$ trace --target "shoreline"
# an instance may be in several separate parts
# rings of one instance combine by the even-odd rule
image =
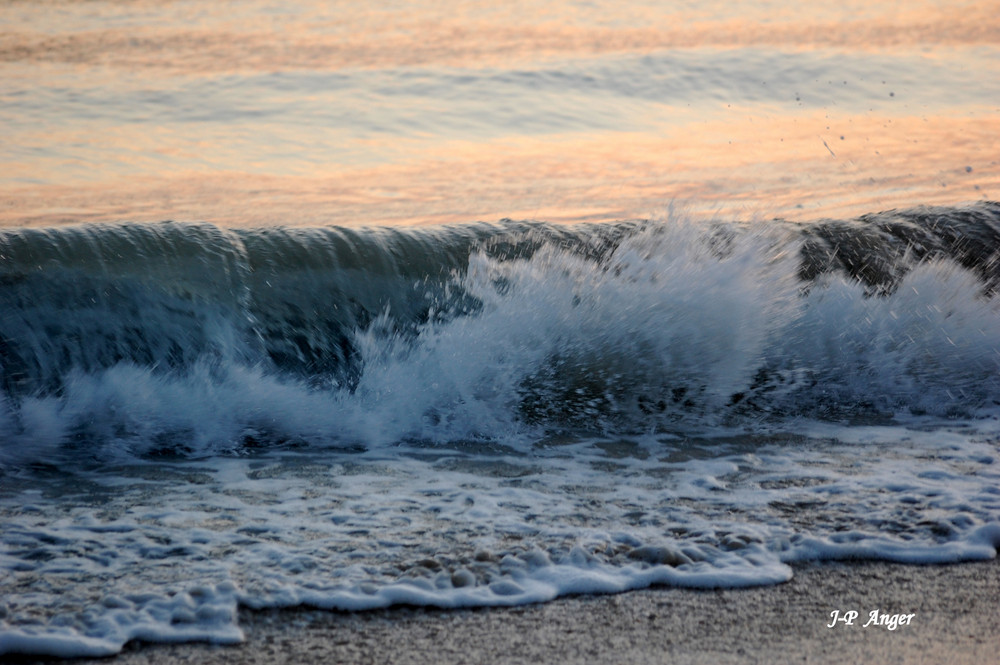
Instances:
[[[129,644],[118,657],[67,661],[19,659],[15,662],[134,665],[142,662],[157,665],[243,663],[401,663],[445,665],[463,663],[765,663],[788,662],[829,663],[984,663],[995,657],[1000,646],[1000,559],[988,561],[941,565],[915,565],[879,562],[830,562],[795,564],[793,580],[779,585],[744,589],[695,590],[661,587],[614,595],[566,597],[539,605],[453,610],[405,607],[357,613],[347,613],[300,608],[262,611],[240,610],[239,620],[247,638],[242,644],[231,646],[200,644]],[[891,615],[913,615],[907,624],[864,626],[873,610]],[[859,613],[850,626],[842,621],[830,629],[832,611]]]

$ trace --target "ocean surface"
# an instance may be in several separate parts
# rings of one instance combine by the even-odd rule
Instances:
[[[796,561],[855,559],[934,564],[996,558],[1000,537],[1000,16],[992,2],[839,3],[804,7],[792,2],[537,2],[479,3],[197,2],[16,0],[0,6],[0,655],[111,656],[132,640],[240,642],[237,608],[311,607],[358,611],[401,604],[450,608],[506,606],[664,585],[701,588],[771,585],[790,579]]]

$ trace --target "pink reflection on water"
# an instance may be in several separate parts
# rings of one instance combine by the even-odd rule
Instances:
[[[495,143],[455,142],[425,150],[419,157],[369,168],[327,167],[308,177],[243,173],[175,172],[166,177],[142,177],[76,186],[26,187],[8,191],[0,202],[0,223],[6,225],[118,220],[201,220],[233,225],[286,224],[425,224],[515,218],[560,221],[606,220],[654,216],[674,202],[681,202],[692,214],[797,219],[850,215],[919,203],[951,203],[1000,197],[1000,159],[991,148],[1000,132],[1000,119],[941,116],[922,118],[829,117],[814,114],[795,117],[760,118],[693,124],[660,135],[620,133],[510,140]]]
[[[575,221],[646,217],[679,200],[696,213],[805,219],[921,203],[951,203],[1000,196],[1000,170],[995,152],[1000,123],[996,108],[960,108],[927,117],[919,106],[857,115],[762,106],[751,109],[663,108],[659,116],[643,108],[630,111],[630,126],[611,131],[472,137],[430,136],[358,137],[351,127],[301,128],[293,122],[266,125],[153,123],[139,124],[54,115],[49,125],[19,117],[0,157],[0,225],[91,221],[184,219],[233,224],[358,224],[459,222],[506,217]],[[798,52],[837,51],[855,53],[903,49],[929,61],[944,50],[959,61],[967,48],[996,47],[1000,16],[993,1],[882,3],[853,0],[817,8],[790,2],[636,2],[623,4],[512,1],[498,6],[463,0],[450,3],[247,2],[225,4],[138,0],[134,2],[22,2],[6,7],[0,42],[0,76],[19,85],[98,89],[111,97],[139,80],[168,93],[193,80],[235,74],[421,67],[440,72],[447,68],[509,67],[561,58],[756,47]]]
[[[5,8],[7,23],[0,30],[0,63],[63,63],[190,75],[226,72],[264,72],[285,69],[336,69],[412,66],[502,67],[549,58],[584,57],[616,53],[645,53],[665,49],[767,47],[789,50],[842,49],[857,51],[944,46],[996,45],[1000,27],[1000,15],[993,1],[880,3],[854,1],[825,5],[781,1],[746,3],[726,1],[651,3],[595,3],[513,1],[496,5],[468,1],[395,3],[291,2],[279,6],[264,0],[248,0],[239,3],[137,2],[23,2]]]

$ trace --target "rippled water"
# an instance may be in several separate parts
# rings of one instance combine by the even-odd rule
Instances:
[[[809,219],[828,214],[858,214],[891,207],[997,198],[998,164],[994,154],[1000,62],[995,39],[998,18],[990,3],[843,4],[818,9],[786,3],[509,3],[498,9],[463,3],[366,4],[241,2],[207,7],[202,2],[18,2],[6,7],[0,59],[0,124],[9,138],[0,154],[0,220],[7,224],[170,219],[238,224],[395,223],[494,221],[505,217],[571,221],[646,217],[677,201],[698,214]]]

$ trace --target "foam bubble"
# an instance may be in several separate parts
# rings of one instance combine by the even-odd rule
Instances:
[[[110,656],[119,653],[126,643],[133,640],[156,642],[179,642],[202,641],[223,644],[237,643],[244,639],[243,631],[236,625],[236,604],[235,587],[229,583],[212,587],[198,587],[166,597],[155,594],[134,594],[130,597],[107,596],[100,602],[77,614],[56,616],[44,625],[12,625],[7,621],[0,622],[0,654],[48,655],[65,658]]]

